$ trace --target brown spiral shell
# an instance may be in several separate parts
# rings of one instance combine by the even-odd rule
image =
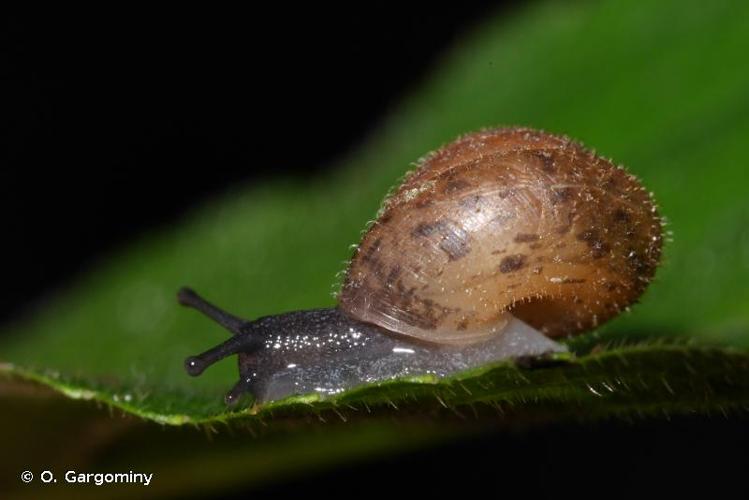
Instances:
[[[353,317],[397,333],[439,343],[475,342],[501,330],[509,312],[552,337],[574,334],[601,324],[637,300],[653,277],[661,253],[662,223],[653,200],[635,177],[565,137],[525,128],[499,128],[465,135],[424,158],[392,195],[384,201],[377,220],[366,232],[351,261],[339,297],[339,307]]]

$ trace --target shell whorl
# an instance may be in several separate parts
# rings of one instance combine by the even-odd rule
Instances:
[[[649,195],[634,176],[567,138],[525,128],[501,128],[465,135],[424,158],[419,165],[384,203],[377,221],[367,230],[351,261],[339,297],[340,308],[347,314],[391,331],[432,342],[455,343],[478,341],[501,330],[509,312],[552,337],[574,334],[599,325],[636,301],[653,277],[660,257],[662,238],[661,220]]]

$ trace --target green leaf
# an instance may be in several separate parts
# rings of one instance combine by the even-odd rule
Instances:
[[[227,412],[214,398],[183,395],[181,401],[176,398],[155,398],[148,394],[148,386],[95,384],[86,379],[72,379],[55,372],[41,373],[8,365],[0,367],[9,375],[42,383],[73,399],[95,400],[159,423],[173,425],[226,423],[243,417],[271,423],[275,419],[298,419],[308,415],[346,420],[364,415],[373,419],[384,410],[388,413],[401,407],[415,407],[424,412],[443,409],[459,413],[467,407],[474,413],[485,406],[500,410],[504,407],[516,413],[536,413],[535,418],[552,415],[558,419],[574,414],[584,407],[586,418],[624,414],[683,413],[738,410],[749,406],[749,355],[724,349],[651,343],[598,351],[578,359],[566,354],[544,361],[533,367],[520,367],[510,363],[497,363],[442,379],[432,376],[422,376],[364,385],[330,398],[320,398],[317,394],[294,396],[264,405]]]
[[[532,419],[584,410],[588,416],[720,410],[746,407],[749,336],[749,168],[749,98],[749,65],[743,64],[749,44],[749,4],[738,2],[702,2],[653,1],[633,7],[630,2],[547,2],[530,5],[507,17],[490,18],[443,57],[427,83],[392,112],[356,154],[313,182],[278,181],[240,187],[186,216],[178,226],[153,231],[96,266],[2,337],[2,371],[14,377],[50,386],[70,397],[101,401],[142,417],[169,424],[221,422],[235,418],[268,422],[335,412],[345,415],[368,406],[397,415],[403,410],[430,411],[437,405],[456,409],[481,403],[508,406]],[[195,314],[178,307],[173,296],[180,285],[190,285],[226,309],[250,317],[334,304],[331,289],[366,221],[373,217],[383,196],[415,159],[461,133],[498,124],[526,125],[567,134],[626,164],[656,195],[674,238],[667,246],[663,266],[640,305],[598,331],[571,342],[580,357],[548,368],[522,369],[509,365],[488,367],[441,382],[429,379],[395,382],[353,390],[327,403],[302,396],[239,414],[226,412],[220,399],[236,377],[236,364],[224,362],[197,379],[188,378],[182,367],[182,359],[222,340],[225,334]],[[662,337],[690,342],[676,345],[648,342],[588,351],[596,346],[626,339],[653,339]],[[287,132],[290,143],[306,124],[294,123]]]

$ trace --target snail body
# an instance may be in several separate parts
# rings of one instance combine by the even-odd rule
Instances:
[[[635,177],[567,138],[525,128],[499,128],[466,135],[427,156],[384,203],[352,257],[335,308],[293,312],[246,322],[217,309],[186,288],[180,291],[179,302],[200,309],[236,334],[228,342],[186,361],[187,372],[195,376],[212,363],[231,354],[239,354],[240,381],[226,397],[230,403],[248,391],[260,402],[308,392],[331,394],[355,385],[407,375],[444,375],[494,360],[536,356],[565,349],[551,338],[573,335],[601,325],[637,300],[652,279],[660,257],[662,238],[661,220],[652,199]]]

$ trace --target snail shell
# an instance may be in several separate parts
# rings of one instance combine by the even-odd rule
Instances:
[[[440,343],[472,343],[501,332],[512,314],[551,337],[575,334],[605,322],[636,301],[652,279],[661,254],[662,223],[652,198],[635,177],[568,138],[525,128],[499,128],[466,135],[425,157],[397,190],[385,200],[376,220],[367,230],[350,263],[339,297],[339,307],[351,317],[417,339]]]

